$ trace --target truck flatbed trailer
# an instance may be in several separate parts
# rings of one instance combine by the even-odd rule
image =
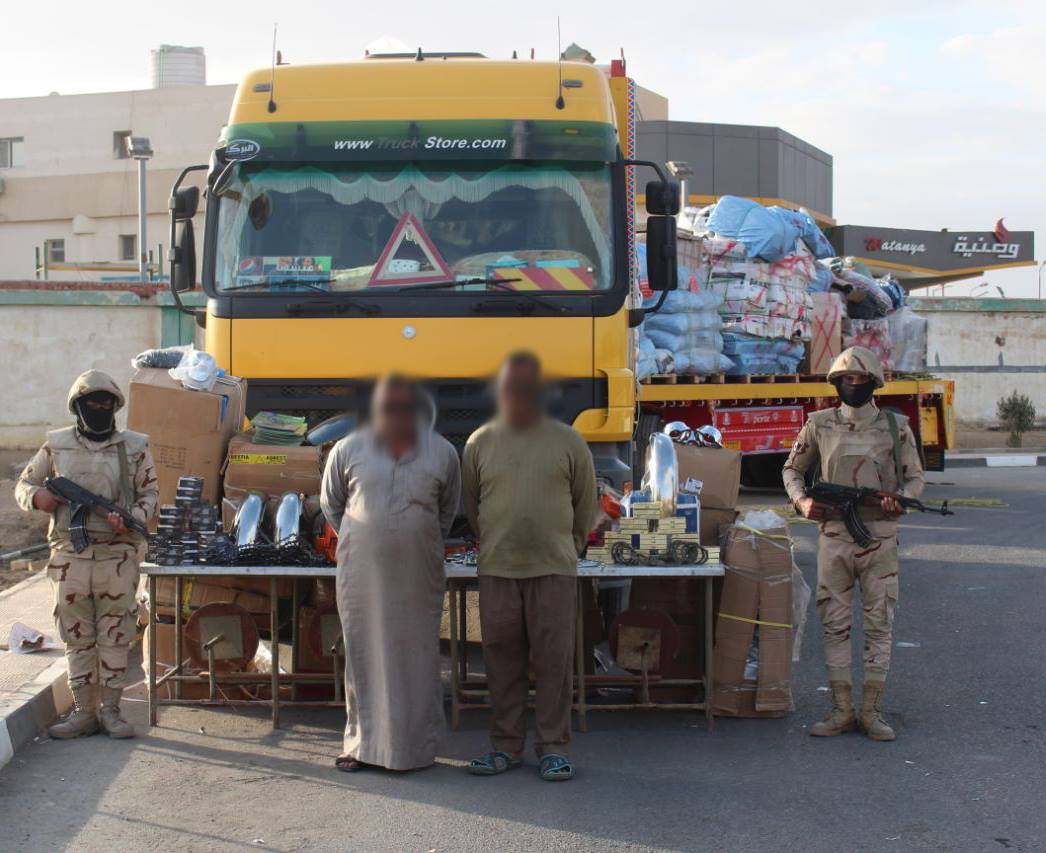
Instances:
[[[745,476],[751,485],[774,485],[780,482],[780,467],[810,412],[834,406],[839,402],[834,388],[823,375],[790,375],[735,377],[719,374],[708,377],[658,376],[639,384],[639,401],[642,414],[637,434],[638,443],[645,447],[646,437],[663,423],[679,420],[693,427],[712,424],[723,433],[724,446],[739,451],[746,457]],[[878,405],[906,416],[917,438],[927,470],[944,470],[945,450],[954,446],[954,381],[925,376],[893,376],[875,396]]]

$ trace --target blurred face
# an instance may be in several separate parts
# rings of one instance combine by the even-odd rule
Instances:
[[[416,394],[409,386],[394,384],[380,389],[374,404],[374,423],[376,433],[388,442],[400,445],[413,442],[416,436],[418,405]]]
[[[875,388],[875,384],[871,376],[864,374],[846,374],[836,378],[834,382],[840,399],[845,403],[857,409],[866,404],[872,399]]]
[[[527,426],[538,420],[542,412],[542,384],[539,370],[535,366],[525,363],[505,365],[499,376],[497,390],[498,415],[511,426]]]

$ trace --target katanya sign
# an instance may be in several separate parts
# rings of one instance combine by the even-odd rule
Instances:
[[[865,250],[868,252],[897,252],[912,255],[922,254],[926,252],[926,243],[903,242],[896,240],[884,240],[878,237],[870,237],[865,239]]]
[[[1000,219],[992,231],[976,232],[957,232],[853,226],[839,226],[828,230],[829,239],[839,255],[863,258],[871,267],[880,264],[889,269],[891,264],[899,270],[909,266],[916,272],[947,274],[951,272],[1034,263],[1034,233],[1030,231],[1010,231]]]

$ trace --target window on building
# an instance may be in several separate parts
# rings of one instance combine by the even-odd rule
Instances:
[[[128,159],[129,157],[126,142],[130,137],[133,132],[129,130],[113,131],[113,155],[114,159]]]
[[[0,138],[0,168],[17,168],[24,166],[24,137],[8,137],[6,138]]]
[[[64,239],[51,239],[45,241],[45,252],[49,263],[65,263],[65,243]]]
[[[137,235],[131,234],[119,235],[119,252],[120,260],[128,261],[137,260]]]

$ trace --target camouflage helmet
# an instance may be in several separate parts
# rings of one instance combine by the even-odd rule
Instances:
[[[882,388],[885,383],[884,375],[880,358],[872,351],[864,347],[856,346],[844,350],[833,362],[827,376],[829,381],[845,375],[865,375],[871,377],[877,388]]]
[[[90,369],[81,374],[74,382],[69,392],[67,402],[70,413],[76,415],[75,402],[85,395],[95,392],[104,391],[112,394],[116,399],[116,411],[125,405],[124,395],[113,379],[106,373],[100,370]]]

